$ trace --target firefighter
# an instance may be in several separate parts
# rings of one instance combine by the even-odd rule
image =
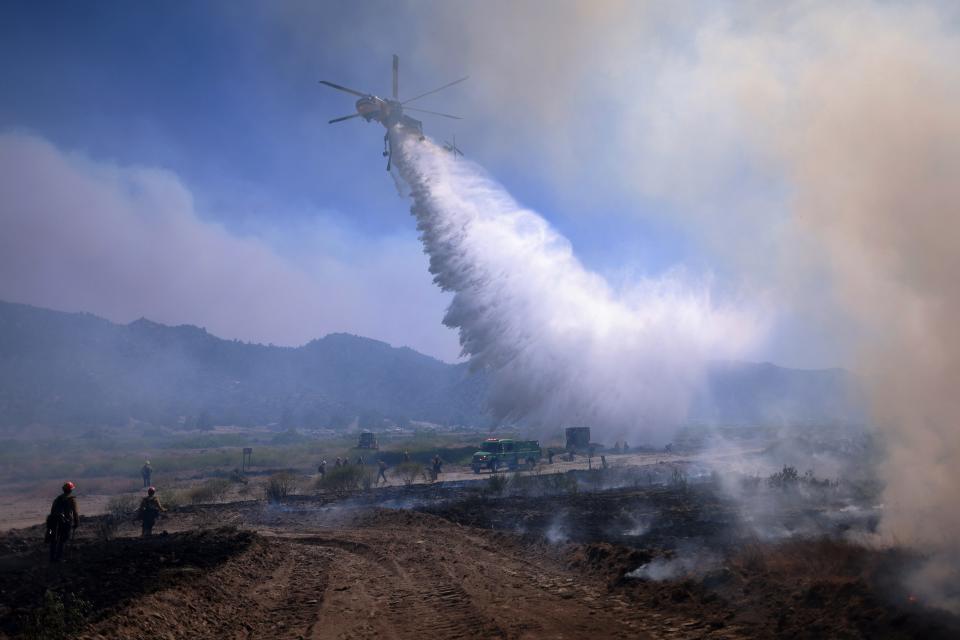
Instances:
[[[319,465],[318,468],[318,472],[321,478],[321,479],[325,478],[325,470],[327,463],[327,462],[324,458]]]
[[[46,539],[50,546],[50,562],[58,562],[63,560],[63,553],[65,544],[79,524],[79,518],[76,499],[72,493],[75,488],[75,484],[68,481],[62,487],[62,493],[53,501],[51,511],[47,519],[47,526]]]
[[[141,474],[143,481],[143,487],[149,487],[151,484],[152,471],[152,467],[150,461],[146,459],[145,463],[141,469]]]
[[[156,521],[161,513],[166,511],[156,495],[156,489],[152,486],[148,488],[148,495],[142,499],[138,511],[138,519],[142,519],[142,537],[149,537],[152,533],[152,529]]]
[[[435,455],[433,459],[432,466],[432,479],[437,480],[442,472],[442,465],[443,463],[439,455]]]
[[[382,479],[385,486],[388,482],[385,473],[387,468],[387,464],[382,459],[378,461],[378,474],[376,484],[379,484],[380,480]]]
[[[554,453],[552,449],[548,449],[547,453],[548,459],[548,463],[552,465],[553,463],[553,459]]]

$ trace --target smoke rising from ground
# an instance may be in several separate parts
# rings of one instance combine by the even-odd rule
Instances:
[[[493,407],[499,417],[558,425],[592,425],[604,441],[627,436],[635,441],[665,442],[674,426],[684,418],[708,360],[734,357],[755,340],[760,326],[752,315],[716,304],[706,283],[691,287],[681,275],[640,282],[628,290],[618,291],[579,264],[568,243],[537,214],[522,207],[472,162],[454,159],[429,141],[420,142],[395,131],[396,165],[412,192],[413,209],[436,284],[455,294],[443,322],[459,330],[461,346],[473,365],[494,371]]]
[[[943,37],[931,23],[917,22],[888,31],[873,45],[851,47],[844,71],[809,80],[808,94],[828,106],[808,118],[806,139],[792,141],[785,153],[800,189],[797,212],[828,246],[842,295],[865,331],[860,360],[871,395],[876,422],[888,445],[886,532],[936,549],[950,556],[950,564],[922,577],[946,606],[959,611],[960,513],[955,501],[960,489],[960,400],[960,290],[956,278],[960,271],[960,223],[956,216],[960,195],[960,74],[960,39]],[[952,584],[953,594],[942,590]]]
[[[960,515],[955,499],[960,490],[960,398],[960,290],[955,279],[960,271],[960,222],[955,214],[960,197],[960,38],[930,7],[874,7],[858,3],[859,10],[820,9],[791,24],[784,41],[753,37],[729,38],[725,43],[729,63],[748,54],[767,62],[729,76],[731,94],[756,127],[751,142],[784,171],[794,193],[791,205],[797,229],[820,242],[840,305],[859,330],[855,344],[856,365],[869,393],[874,421],[887,449],[884,533],[934,551],[936,558],[927,571],[915,577],[917,590],[936,603],[959,611]]]

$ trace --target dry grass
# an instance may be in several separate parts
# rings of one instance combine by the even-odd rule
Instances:
[[[413,484],[423,473],[424,469],[423,465],[414,461],[400,463],[394,469],[394,473],[399,476],[404,485],[408,486]]]
[[[215,478],[206,481],[200,485],[192,487],[187,490],[187,498],[191,504],[207,504],[223,501],[232,486],[232,482],[228,479],[224,478]]]
[[[730,559],[730,567],[744,574],[764,573],[779,576],[803,575],[815,576],[819,579],[840,578],[845,580],[860,577],[863,572],[863,548],[846,541],[827,538],[821,538],[812,540],[792,540],[777,545],[773,545],[756,542],[745,545],[740,552]]]
[[[268,479],[264,487],[264,494],[267,501],[276,503],[281,501],[288,496],[298,492],[300,483],[297,477],[290,473],[286,472],[281,472],[273,475]]]
[[[139,504],[138,498],[133,495],[121,495],[112,497],[107,504],[106,513],[95,522],[95,533],[99,539],[108,540],[115,537],[117,530],[124,521],[133,519]]]

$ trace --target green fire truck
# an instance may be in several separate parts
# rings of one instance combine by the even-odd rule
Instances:
[[[514,470],[523,465],[534,467],[541,458],[542,452],[538,441],[530,441],[491,438],[484,440],[479,451],[473,454],[471,466],[475,473],[480,473],[483,468],[495,472],[502,468]]]

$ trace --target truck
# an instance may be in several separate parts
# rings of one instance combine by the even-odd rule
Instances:
[[[591,446],[591,432],[589,427],[570,427],[565,429],[566,441],[566,451],[583,451],[588,450]]]
[[[357,447],[359,449],[371,449],[375,450],[379,449],[378,441],[374,433],[370,432],[362,432],[360,435]]]
[[[480,450],[473,454],[471,465],[473,472],[479,474],[484,468],[496,473],[501,467],[515,470],[524,464],[532,468],[539,462],[542,452],[539,442],[535,440],[523,440],[488,438],[482,444]]]

